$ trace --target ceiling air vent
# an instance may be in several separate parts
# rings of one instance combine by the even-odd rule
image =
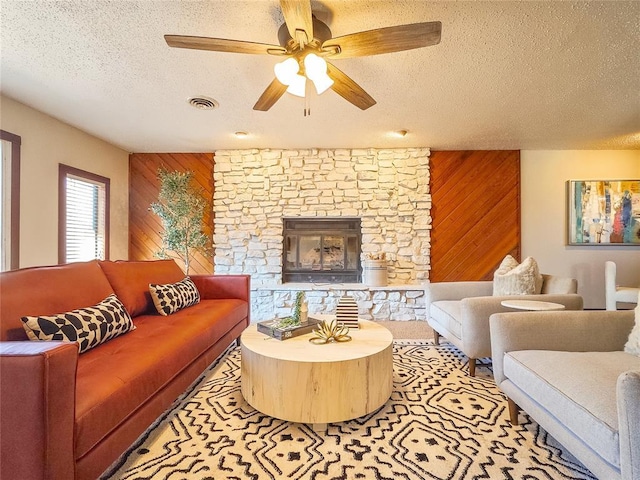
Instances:
[[[218,102],[213,99],[202,96],[197,97],[193,97],[189,99],[189,104],[195,108],[202,110],[211,110],[216,108],[219,106]]]

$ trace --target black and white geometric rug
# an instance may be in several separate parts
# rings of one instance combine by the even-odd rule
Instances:
[[[382,480],[461,479],[594,479],[590,472],[525,415],[521,414],[521,425],[514,427],[508,421],[507,404],[486,368],[479,368],[475,378],[468,377],[464,368],[466,358],[450,345],[435,346],[428,342],[394,341],[394,389],[390,400],[376,412],[355,420],[330,425],[326,434],[314,432],[310,426],[273,419],[256,411],[243,400],[240,388],[240,349],[231,347],[204,375],[201,381],[137,441],[131,448],[102,478],[112,480],[154,479],[233,480],[245,479]]]

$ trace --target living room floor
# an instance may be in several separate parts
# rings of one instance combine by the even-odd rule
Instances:
[[[433,331],[426,321],[413,320],[415,321],[375,321],[379,324],[390,330],[394,339],[413,340],[428,340],[433,339]]]

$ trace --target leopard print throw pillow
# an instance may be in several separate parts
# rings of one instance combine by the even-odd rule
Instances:
[[[172,314],[182,309],[199,303],[200,299],[199,291],[193,282],[189,277],[185,277],[182,281],[172,284],[150,284],[149,287],[153,302],[159,314],[166,316]]]
[[[78,343],[80,354],[100,344],[134,329],[135,327],[129,314],[115,294],[111,294],[101,302],[93,306],[53,315],[29,316],[22,317],[23,326],[30,340],[59,341],[70,341]]]

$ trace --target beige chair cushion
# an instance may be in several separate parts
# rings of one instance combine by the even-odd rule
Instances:
[[[616,381],[623,372],[640,368],[640,358],[619,351],[615,352],[575,352],[524,350],[507,352],[504,357],[504,373],[515,385],[527,391],[528,395],[585,443],[595,450],[602,458],[619,469],[620,465],[620,449],[616,400]]]
[[[461,317],[461,301],[451,301],[443,300],[434,302],[431,305],[429,314],[431,318],[441,325],[458,338],[461,339],[461,325],[460,321]]]
[[[542,276],[539,271],[537,263],[532,257],[527,257],[520,265],[511,255],[507,255],[503,260],[499,267],[494,274],[493,287],[493,296],[518,295],[540,294],[542,289]]]

